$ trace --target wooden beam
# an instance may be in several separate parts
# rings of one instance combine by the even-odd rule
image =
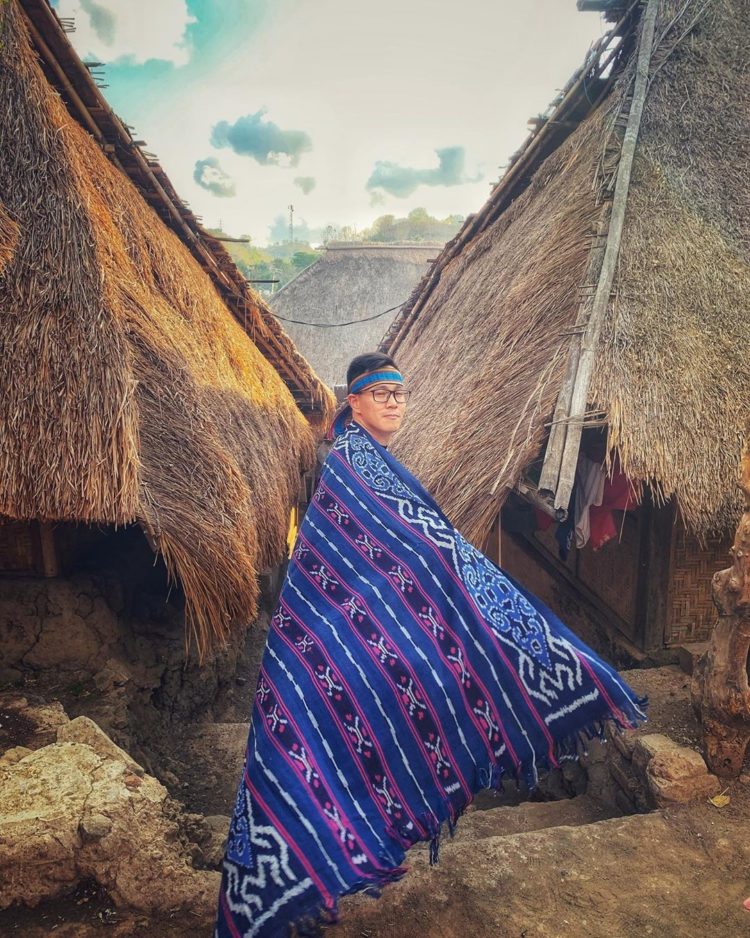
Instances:
[[[579,305],[569,350],[565,374],[556,404],[538,485],[539,493],[542,497],[554,499],[557,490],[561,464],[568,430],[568,418],[578,367],[583,332],[588,322],[591,306],[591,296],[584,296]],[[609,224],[610,204],[605,202],[601,207],[595,230],[595,236],[590,250],[584,284],[593,283],[600,275],[604,255],[605,243],[599,239]]]
[[[626,211],[628,193],[637,140],[648,87],[648,76],[653,46],[658,0],[649,0],[643,16],[632,102],[623,141],[612,205],[606,246],[598,283],[586,329],[581,341],[581,348],[571,400],[568,425],[555,498],[555,507],[567,510],[573,487],[591,376],[598,346],[601,329],[609,303],[615,276]]]

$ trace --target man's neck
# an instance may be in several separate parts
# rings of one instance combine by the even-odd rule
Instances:
[[[392,433],[387,433],[379,432],[367,426],[367,425],[360,421],[355,420],[355,422],[371,436],[381,445],[387,448],[391,439],[394,434]]]

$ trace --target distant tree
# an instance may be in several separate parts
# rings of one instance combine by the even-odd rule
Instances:
[[[255,284],[256,289],[268,294],[278,289],[320,257],[320,252],[315,251],[308,242],[295,240],[293,244],[288,242],[263,248],[255,247],[249,238],[247,242],[239,241],[228,241],[223,244],[243,276],[250,281],[278,281],[277,283]],[[209,233],[219,237],[227,237],[227,233],[219,229],[209,229]]]
[[[318,259],[321,253],[311,250],[304,250],[300,251],[296,251],[292,257],[292,265],[299,271],[304,269]]]
[[[364,240],[380,242],[409,241],[428,241],[445,242],[457,232],[464,220],[461,215],[451,215],[443,219],[434,218],[422,207],[416,207],[404,218],[397,218],[391,214],[384,215],[375,220],[370,228],[360,233],[360,237]]]

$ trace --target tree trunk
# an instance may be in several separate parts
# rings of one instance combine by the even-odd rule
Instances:
[[[719,620],[712,634],[708,650],[697,665],[692,686],[693,705],[702,722],[706,759],[711,770],[719,776],[736,777],[741,772],[750,736],[750,688],[748,684],[750,635],[750,439],[742,456],[741,488],[744,498],[744,510],[732,548],[733,562],[731,567],[716,574],[713,579],[713,599],[719,611]]]

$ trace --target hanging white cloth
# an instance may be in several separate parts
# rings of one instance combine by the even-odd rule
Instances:
[[[580,453],[576,469],[575,530],[575,537],[576,547],[580,549],[588,543],[590,536],[590,527],[589,510],[591,506],[600,506],[602,502],[606,475],[603,464],[590,460],[584,453]]]

